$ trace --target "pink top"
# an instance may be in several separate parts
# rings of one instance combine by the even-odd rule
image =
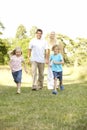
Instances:
[[[16,57],[18,56],[14,55],[10,57],[10,65],[12,72],[18,71],[22,69],[22,63],[24,60],[23,56]]]

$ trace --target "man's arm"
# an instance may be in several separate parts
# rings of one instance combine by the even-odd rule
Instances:
[[[45,52],[46,64],[50,63],[49,62],[50,50],[48,49],[46,49]]]

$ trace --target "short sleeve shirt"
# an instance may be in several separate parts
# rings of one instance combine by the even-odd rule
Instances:
[[[14,55],[10,57],[10,65],[12,72],[18,71],[22,69],[22,63],[24,60],[23,56],[16,57],[18,56]]]
[[[54,61],[59,62],[63,61],[63,58],[61,54],[57,54],[57,55],[52,54],[50,57],[50,61]],[[62,68],[62,64],[54,64],[53,62],[52,67],[52,71],[59,72],[63,71]]]
[[[35,38],[36,39],[32,39],[29,44],[29,50],[30,48],[32,52],[31,55],[31,61],[35,61],[40,63],[44,63],[45,61],[45,50],[48,49],[48,45],[47,41],[43,39],[39,39]]]

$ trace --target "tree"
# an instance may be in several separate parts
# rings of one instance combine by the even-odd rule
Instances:
[[[1,21],[0,24],[0,35],[2,35],[3,34],[1,30],[5,28],[3,24],[2,23]]]
[[[9,47],[8,40],[6,39],[0,39],[0,64],[7,64],[8,60],[8,55],[7,54]]]
[[[35,35],[37,28],[36,26],[32,26],[32,28],[30,30],[30,36],[29,36],[31,39],[35,37]]]
[[[8,60],[7,52],[9,47],[8,40],[6,39],[1,39],[0,37],[0,64],[6,64]],[[2,23],[1,21],[0,24],[0,35],[4,34],[2,33],[2,29],[4,29],[5,28],[3,24]]]
[[[87,58],[87,39],[83,38],[78,38],[74,40],[65,35],[59,34],[57,36],[58,40],[61,40],[64,46],[64,58],[65,62],[71,65],[74,65],[74,69],[75,68],[79,65],[81,65],[85,63],[87,63],[86,56]]]
[[[16,37],[17,39],[21,39],[26,38],[26,32],[27,32],[25,27],[21,24],[22,25],[19,25],[18,29],[17,27]]]

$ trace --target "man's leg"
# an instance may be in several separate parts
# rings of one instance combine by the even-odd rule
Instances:
[[[43,88],[44,75],[44,63],[38,63],[38,86],[39,88]]]
[[[37,87],[37,62],[32,62],[32,89],[36,89]]]

